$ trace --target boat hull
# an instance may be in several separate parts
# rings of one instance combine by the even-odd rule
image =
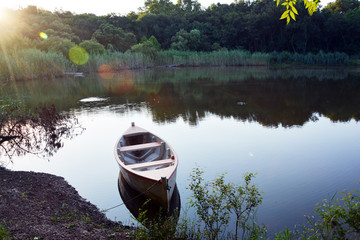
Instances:
[[[172,175],[169,179],[166,178],[167,183],[162,183],[163,179],[155,180],[140,176],[132,172],[125,168],[120,167],[121,174],[130,187],[141,193],[143,193],[151,199],[161,207],[166,210],[168,210],[170,206],[169,206],[171,198],[172,198],[176,183],[176,169]]]

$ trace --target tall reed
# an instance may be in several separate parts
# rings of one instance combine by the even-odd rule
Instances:
[[[107,65],[106,69],[116,72],[125,69],[137,69],[152,68],[158,66],[187,66],[191,67],[206,66],[267,66],[275,63],[290,63],[312,65],[347,65],[349,61],[349,56],[343,53],[325,53],[321,51],[316,54],[311,53],[303,54],[284,52],[262,53],[253,53],[242,50],[203,52],[168,50],[159,51],[155,56],[139,53],[135,53],[128,51],[124,53],[120,52],[113,52],[109,51],[101,55],[90,55],[88,62],[80,66],[74,64],[65,56],[61,54],[52,52],[46,52],[34,49],[11,50],[7,52],[3,49],[0,53],[0,80],[9,79],[26,79],[49,78],[61,77],[66,72],[98,72],[100,66]]]
[[[0,80],[12,79],[17,80],[28,79],[49,78],[53,78],[63,76],[65,71],[71,71],[75,69],[75,66],[66,58],[62,55],[57,53],[51,52],[45,52],[35,49],[23,49],[19,50],[13,50],[8,52],[4,52],[0,53]]]
[[[264,66],[269,64],[270,60],[270,55],[265,53],[251,53],[247,51],[240,50],[224,51],[202,52],[187,52],[171,50],[165,51],[160,51],[156,58],[156,65],[172,65],[195,66],[259,66]]]
[[[126,53],[116,52],[108,52],[104,54],[90,56],[89,61],[84,65],[78,67],[78,71],[89,72],[97,72],[100,66],[105,64],[109,66],[112,71],[117,71],[125,69],[135,69],[152,68],[158,66],[169,66],[173,65],[180,66],[253,66],[265,66],[269,64],[270,60],[270,55],[265,53],[255,53],[251,54],[250,52],[237,50],[233,51],[200,52],[181,51],[171,50],[159,51],[155,56],[152,56],[140,53],[124,52]]]
[[[100,55],[93,55],[89,57],[89,61],[83,66],[77,68],[81,71],[88,72],[97,72],[100,66],[105,64],[111,67],[112,71],[117,71],[125,69],[137,69],[154,67],[154,60],[149,56],[141,53],[137,53],[125,52],[126,53],[118,52],[111,52],[109,51],[104,54]]]
[[[297,53],[281,52],[272,52],[271,55],[271,63],[290,63],[310,65],[348,65],[349,61],[349,57],[347,54],[338,52],[328,53],[322,52],[324,51],[320,51],[316,54],[312,53],[302,54]]]

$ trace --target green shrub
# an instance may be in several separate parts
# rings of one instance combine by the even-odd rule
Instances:
[[[231,238],[238,239],[239,235],[243,239],[253,238],[256,236],[260,238],[266,236],[266,228],[258,225],[255,221],[255,209],[261,204],[262,200],[261,194],[256,186],[251,184],[251,179],[256,176],[251,173],[244,174],[244,185],[240,185],[232,183],[225,183],[225,175],[223,174],[216,178],[211,182],[203,182],[203,172],[197,168],[191,173],[191,182],[189,187],[192,192],[193,199],[190,200],[191,207],[195,207],[197,215],[204,225],[197,227],[201,237],[208,239],[223,239],[226,235],[225,230],[229,222],[231,215],[234,215],[236,220],[235,225],[235,232]]]
[[[68,56],[69,54],[69,50],[76,45],[71,40],[62,38],[56,36],[54,37],[49,37],[48,39],[44,39],[40,41],[34,41],[36,48],[44,52],[54,52],[62,54],[64,56]]]
[[[141,53],[143,54],[154,58],[161,47],[160,44],[154,36],[150,36],[149,40],[145,37],[142,38],[141,43],[135,45],[131,47],[131,50],[132,52]]]
[[[79,46],[85,49],[89,54],[94,55],[100,54],[100,55],[104,53],[105,51],[105,47],[101,44],[94,40],[85,40],[80,43]]]
[[[357,239],[360,235],[360,191],[348,191],[346,192],[341,192],[341,198],[334,200],[336,195],[329,199],[322,200],[322,203],[318,204],[315,212],[317,215],[307,217],[307,222],[305,225],[298,227],[293,230],[286,228],[283,232],[275,234],[275,239]]]

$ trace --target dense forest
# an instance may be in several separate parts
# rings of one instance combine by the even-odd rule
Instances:
[[[41,50],[50,50],[67,53],[66,49],[73,44],[81,44],[91,49],[95,52],[100,53],[107,49],[123,52],[132,48],[136,51],[151,45],[156,48],[198,51],[209,51],[223,49],[243,49],[255,52],[287,51],[300,53],[321,51],[328,52],[344,52],[351,55],[360,53],[360,0],[337,0],[320,9],[311,16],[307,14],[302,1],[297,2],[299,14],[296,22],[286,25],[286,21],[280,19],[283,9],[271,0],[241,1],[230,4],[214,4],[204,10],[196,0],[180,0],[176,5],[168,0],[146,0],[142,9],[138,13],[132,12],[125,16],[110,14],[106,16],[97,16],[93,14],[76,14],[63,10],[52,12],[39,9],[33,6],[17,10],[7,10],[8,17],[11,27],[1,29],[7,31],[7,36],[12,33],[10,45],[17,48],[33,46]]]
[[[77,14],[65,10],[48,11],[32,6],[17,10],[5,9],[0,24],[0,43],[2,51],[0,53],[0,78],[20,78],[24,76],[43,77],[35,72],[44,73],[46,68],[51,69],[54,63],[62,69],[80,71],[97,71],[102,62],[113,62],[121,58],[123,62],[110,66],[115,70],[128,66],[132,68],[150,67],[157,64],[186,63],[190,65],[219,65],[227,61],[226,65],[260,65],[270,62],[300,62],[310,64],[346,64],[349,57],[358,59],[360,52],[360,0],[337,0],[319,9],[310,17],[301,0],[297,4],[299,16],[288,24],[280,18],[284,9],[271,0],[237,1],[231,4],[214,4],[205,9],[195,0],[180,0],[175,4],[168,0],[146,0],[138,12],[132,12],[124,16],[113,13],[105,16],[97,16],[91,13]],[[112,56],[91,62],[91,56],[105,55]],[[219,55],[208,55],[204,53],[224,51],[226,57]],[[64,70],[44,74],[57,77]],[[87,63],[87,69],[79,69],[78,66]],[[267,55],[246,55],[260,52]],[[133,54],[141,53],[141,59]],[[155,55],[158,59],[156,64],[153,60]],[[215,59],[212,63],[203,60]],[[82,58],[83,50],[88,54]],[[190,52],[196,54],[190,59]],[[243,59],[253,59],[244,63]],[[177,56],[168,52],[175,51]],[[188,52],[184,56],[181,52]],[[158,57],[159,51],[163,54]],[[125,53],[133,55],[120,55]],[[22,71],[19,76],[14,76]]]

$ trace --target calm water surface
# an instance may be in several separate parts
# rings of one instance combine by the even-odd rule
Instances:
[[[11,163],[1,155],[1,160],[9,169],[51,173],[63,177],[78,190],[79,194],[103,210],[122,203],[117,186],[119,169],[113,155],[114,143],[133,121],[138,125],[155,133],[170,143],[177,152],[180,160],[177,177],[177,182],[182,202],[185,207],[191,194],[187,188],[192,169],[199,166],[204,169],[206,179],[211,180],[217,175],[227,172],[227,181],[242,182],[242,175],[247,172],[257,172],[256,184],[263,192],[263,203],[258,212],[258,221],[274,229],[282,229],[284,225],[290,227],[305,221],[304,215],[312,214],[317,202],[347,188],[359,190],[360,172],[360,75],[359,70],[321,69],[285,69],[247,68],[187,68],[183,69],[163,69],[136,71],[126,71],[115,75],[101,76],[96,75],[78,79],[60,79],[49,81],[31,81],[5,84],[3,93],[15,97],[20,97],[31,107],[40,105],[55,104],[57,110],[77,118],[84,129],[83,134],[64,140],[64,146],[49,159],[28,155],[13,158]],[[132,223],[131,216],[125,205],[106,212],[109,218],[122,221],[127,224]]]

